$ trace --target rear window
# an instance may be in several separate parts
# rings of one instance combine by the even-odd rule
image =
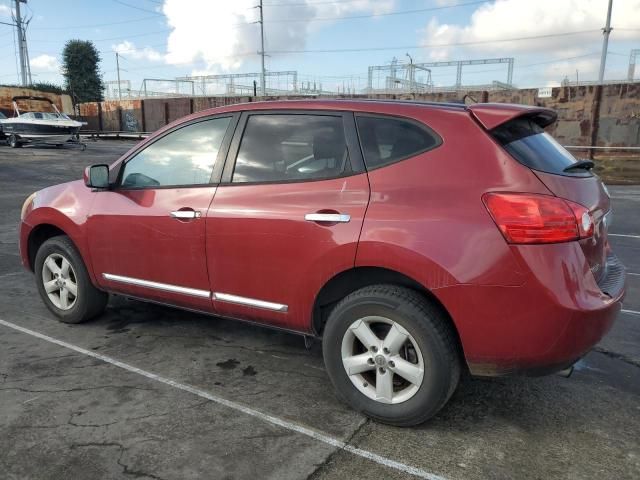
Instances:
[[[520,163],[532,169],[544,172],[568,176],[589,176],[592,174],[585,170],[574,170],[567,173],[563,170],[577,162],[576,158],[547,133],[533,119],[526,118],[518,118],[496,128],[492,132],[493,137]]]
[[[440,145],[441,141],[437,135],[426,128],[408,120],[388,117],[374,116],[357,116],[357,126],[366,165],[368,170],[378,168],[421,153]]]

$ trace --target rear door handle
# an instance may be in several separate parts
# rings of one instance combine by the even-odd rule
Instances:
[[[305,220],[307,221],[329,223],[346,223],[350,222],[350,214],[332,213],[310,213],[305,215]]]
[[[179,210],[171,211],[170,214],[171,217],[179,219],[194,219],[199,218],[201,217],[201,213],[202,212],[189,209],[190,210]]]

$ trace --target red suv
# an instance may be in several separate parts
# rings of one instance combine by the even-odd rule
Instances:
[[[592,162],[574,158],[542,130],[556,119],[553,111],[534,107],[492,104],[464,105],[382,101],[289,101],[236,105],[197,113],[163,128],[112,164],[87,167],[84,180],[50,187],[29,196],[22,210],[20,245],[24,265],[35,273],[38,289],[47,307],[64,322],[79,323],[103,312],[110,292],[223,317],[242,319],[321,338],[327,371],[340,397],[354,408],[378,420],[397,425],[414,425],[434,415],[451,398],[463,367],[475,375],[542,374],[568,368],[604,336],[620,310],[625,287],[624,270],[606,241],[611,202],[604,184],[591,172]]]

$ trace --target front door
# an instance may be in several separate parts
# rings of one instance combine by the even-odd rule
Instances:
[[[369,186],[357,140],[352,113],[315,111],[256,111],[243,114],[230,149],[222,180],[207,217],[207,257],[215,310],[221,315],[258,321],[296,330],[308,330],[315,296],[324,283],[337,273],[353,268],[358,240],[369,196]]]
[[[115,185],[111,190],[97,192],[88,221],[89,245],[94,271],[100,286],[108,290],[198,310],[212,311],[205,248],[205,217],[216,191],[215,168],[218,164],[218,176],[224,154],[224,138],[231,135],[232,116],[204,119],[174,129],[125,160]]]

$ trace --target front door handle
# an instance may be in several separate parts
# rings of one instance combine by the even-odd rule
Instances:
[[[305,215],[305,220],[307,221],[327,223],[346,223],[350,222],[350,214],[332,213],[310,213]]]
[[[188,210],[178,210],[172,211],[170,212],[170,216],[177,219],[193,219],[200,218],[201,216],[201,212],[190,209]]]

